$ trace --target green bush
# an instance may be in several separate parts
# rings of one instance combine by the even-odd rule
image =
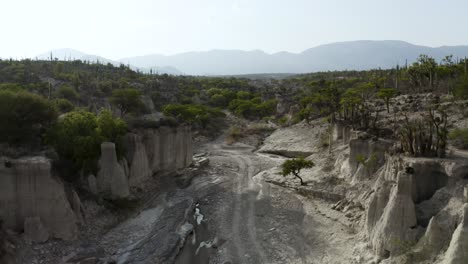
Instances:
[[[56,92],[56,96],[59,98],[61,98],[73,101],[79,98],[79,94],[77,93],[75,89],[68,85],[63,85],[59,87]]]
[[[0,91],[0,141],[14,146],[19,145],[31,144],[31,141],[38,138],[40,139],[42,132],[55,122],[57,115],[56,107],[49,101],[41,96],[26,92]]]
[[[75,107],[69,100],[65,99],[56,99],[54,102],[56,106],[60,113],[66,113],[72,111]]]
[[[24,87],[18,84],[14,83],[1,83],[0,86],[0,91],[8,91],[17,92],[24,91]]]
[[[168,104],[163,109],[163,114],[169,117],[174,117],[177,121],[194,125],[197,125],[205,128],[209,123],[214,121],[218,118],[223,118],[225,115],[221,110],[202,105],[194,104]]]
[[[129,113],[139,113],[144,109],[144,105],[141,99],[141,92],[137,90],[132,88],[126,89],[117,89],[112,92],[112,96],[110,97],[110,101],[113,106],[120,110],[122,117]]]
[[[97,161],[100,155],[100,143],[107,141],[116,142],[118,153],[121,153],[120,138],[126,131],[126,124],[120,119],[113,118],[109,111],[103,111],[97,116],[91,112],[81,111],[75,111],[67,114],[57,122],[57,124],[47,133],[47,142],[55,148],[61,159],[72,162],[74,172],[82,169],[86,172],[91,172],[96,173],[97,169]]]
[[[456,129],[452,131],[451,131],[449,135],[449,139],[452,140],[454,145],[461,148],[466,149],[468,149],[468,129]]]
[[[468,99],[468,76],[462,76],[464,77],[460,77],[460,78],[457,82],[454,88],[454,94],[456,98],[464,99]]]
[[[229,105],[228,109],[237,115],[249,119],[261,119],[268,116],[274,115],[276,111],[276,104],[277,104],[276,100],[269,100],[262,103],[260,98],[257,97],[250,100],[234,99]]]

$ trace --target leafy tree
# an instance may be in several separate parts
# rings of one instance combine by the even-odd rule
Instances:
[[[385,89],[380,89],[378,93],[377,94],[378,97],[384,100],[386,105],[387,111],[389,114],[390,112],[389,106],[390,100],[390,99],[394,97],[397,93],[396,89],[390,88],[383,88]]]
[[[356,115],[358,114],[358,110],[359,106],[363,103],[363,100],[359,91],[360,90],[358,90],[354,88],[350,88],[344,93],[340,101],[341,106],[342,105],[344,113],[345,118],[350,118],[351,120],[355,119]]]
[[[27,92],[19,92],[15,93],[10,91],[0,91],[0,141],[15,145],[29,144],[32,139],[40,137],[43,130],[47,129],[57,118],[57,111],[53,104],[43,97]]]
[[[141,99],[141,92],[137,90],[132,88],[126,89],[117,89],[112,92],[112,96],[110,97],[110,101],[112,105],[119,109],[122,117],[129,113],[135,113],[139,111],[143,108],[143,103]]]
[[[47,136],[47,143],[53,146],[61,158],[62,159],[71,161],[73,164],[73,170],[77,171],[82,168],[86,171],[96,171],[98,167],[96,163],[99,157],[101,139],[97,130],[98,126],[96,117],[93,113],[82,111],[77,111],[75,112],[71,112],[58,121],[55,127],[50,130]]]
[[[58,123],[47,133],[47,143],[53,146],[61,158],[72,162],[74,172],[82,169],[86,172],[97,172],[97,163],[100,153],[100,144],[105,141],[115,142],[118,150],[120,147],[120,142],[119,138],[126,132],[126,126],[121,119],[114,119],[109,111],[104,111],[98,116],[90,112],[82,111],[75,111],[66,114],[63,118],[59,119]]]
[[[290,174],[292,174],[300,180],[301,184],[301,185],[305,185],[302,178],[299,176],[300,172],[302,169],[311,168],[315,165],[312,161],[306,160],[302,157],[298,157],[300,158],[289,159],[291,160],[286,160],[282,165],[282,170],[281,175],[286,176]]]
[[[104,141],[106,141],[118,143],[122,135],[124,135],[127,129],[126,123],[122,119],[118,118],[114,118],[111,111],[107,110],[102,110],[99,114],[97,118],[98,132]]]

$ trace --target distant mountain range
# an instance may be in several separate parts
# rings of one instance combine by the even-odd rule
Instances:
[[[444,46],[435,48],[424,46],[415,45],[402,41],[372,41],[363,40],[333,43],[315,47],[300,53],[281,52],[272,54],[268,54],[259,50],[250,51],[232,50],[215,50],[199,52],[189,52],[169,56],[161,55],[152,55],[124,58],[117,61],[112,61],[98,56],[90,55],[69,49],[52,51],[54,57],[61,59],[72,57],[89,60],[98,60],[102,62],[109,62],[115,64],[130,64],[135,68],[144,71],[151,69],[155,72],[174,74],[205,75],[233,75],[275,73],[302,73],[322,71],[347,70],[363,70],[379,68],[387,68],[414,62],[420,54],[426,54],[433,57],[438,61],[447,55],[453,55],[455,59],[468,56],[468,46]],[[37,56],[41,58],[50,58],[50,52]]]
[[[122,61],[117,61],[108,59],[100,56],[87,54],[73,49],[57,49],[41,54],[37,55],[36,58],[45,60],[49,60],[51,57],[55,59],[56,58],[59,60],[77,60],[97,62],[98,61],[105,64],[110,63],[116,66],[123,64],[127,65],[129,63],[125,63]],[[167,73],[165,74],[179,75],[183,75],[185,74],[173,67],[169,66],[153,66],[145,67],[130,65],[131,69],[138,70],[148,73],[150,72],[162,74]]]

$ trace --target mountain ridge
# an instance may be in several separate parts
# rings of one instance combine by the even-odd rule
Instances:
[[[192,51],[170,55],[153,54],[122,58],[114,61],[94,55],[96,59],[114,64],[130,64],[136,69],[148,72],[151,67],[155,73],[158,69],[170,68],[169,73],[179,75],[183,73],[191,75],[242,75],[272,73],[293,73],[297,74],[321,71],[350,70],[366,70],[378,68],[388,68],[414,62],[420,54],[426,54],[433,57],[438,61],[448,55],[453,55],[454,59],[468,56],[468,45],[464,45],[432,47],[414,44],[399,40],[358,40],[329,43],[310,48],[298,53],[284,51],[269,53],[257,49],[248,51],[232,49],[216,49],[205,51]],[[44,52],[43,56],[49,54]]]

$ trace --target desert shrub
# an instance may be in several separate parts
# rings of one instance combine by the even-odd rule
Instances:
[[[122,117],[129,113],[138,113],[144,110],[144,105],[141,99],[141,91],[131,88],[127,89],[117,89],[112,91],[112,95],[109,99],[111,104],[115,107],[120,111]]]
[[[17,92],[26,90],[24,88],[24,87],[18,84],[14,83],[1,83],[0,86],[0,91],[8,91]]]
[[[57,108],[60,113],[66,113],[72,111],[75,107],[69,100],[65,99],[56,99],[54,102]]]
[[[108,141],[115,142],[117,146],[117,152],[121,153],[120,137],[126,132],[126,125],[121,119],[113,118],[109,111],[103,111],[97,117],[94,113],[83,111],[74,111],[67,114],[57,122],[55,126],[48,131],[47,138],[47,142],[54,147],[62,160],[70,161],[73,167],[72,170],[76,172],[82,169],[86,172],[91,172],[96,173],[97,169],[97,163],[100,153],[100,146],[102,142]]]
[[[278,124],[284,127],[288,125],[288,118],[287,116],[283,116],[283,117],[277,119]]]
[[[226,142],[229,146],[230,145],[236,142],[240,139],[245,136],[245,132],[240,128],[236,126],[230,128],[228,134],[226,138]]]
[[[55,122],[57,115],[56,107],[49,101],[41,96],[26,92],[22,92],[0,91],[0,141],[14,146],[17,145],[29,145],[36,139],[40,139],[43,131]]]
[[[450,140],[452,140],[454,145],[463,149],[468,149],[468,129],[464,128],[466,129],[456,129],[450,132],[449,137]]]
[[[212,106],[217,107],[226,108],[232,100],[236,98],[236,94],[235,92],[228,89],[212,88],[207,90],[207,94],[209,98],[209,104]]]
[[[430,156],[445,157],[446,151],[448,134],[447,127],[447,115],[445,111],[441,111],[437,114],[434,110],[429,110],[427,115],[417,119],[411,120],[405,115],[405,121],[399,131],[400,144],[402,151],[412,156],[419,156],[430,157]]]
[[[455,98],[464,99],[468,99],[468,76],[462,76],[456,83],[453,91]]]
[[[231,101],[229,105],[228,109],[238,116],[249,119],[261,119],[268,116],[275,114],[277,101],[275,100],[269,100],[262,103],[260,98],[257,97],[250,100],[236,99]]]
[[[77,93],[75,89],[68,85],[63,85],[59,87],[55,93],[57,98],[61,98],[73,101],[79,98],[79,94]]]
[[[164,115],[175,118],[179,122],[186,123],[204,128],[205,128],[210,124],[208,123],[216,122],[216,120],[220,118],[224,118],[225,114],[220,110],[216,108],[212,108],[204,105],[194,104],[169,104],[164,107],[163,110]]]
[[[112,142],[118,142],[120,137],[125,134],[127,128],[126,124],[123,120],[119,118],[115,118],[112,116],[112,112],[108,110],[103,110],[97,117],[98,133],[102,138],[102,140]]]

